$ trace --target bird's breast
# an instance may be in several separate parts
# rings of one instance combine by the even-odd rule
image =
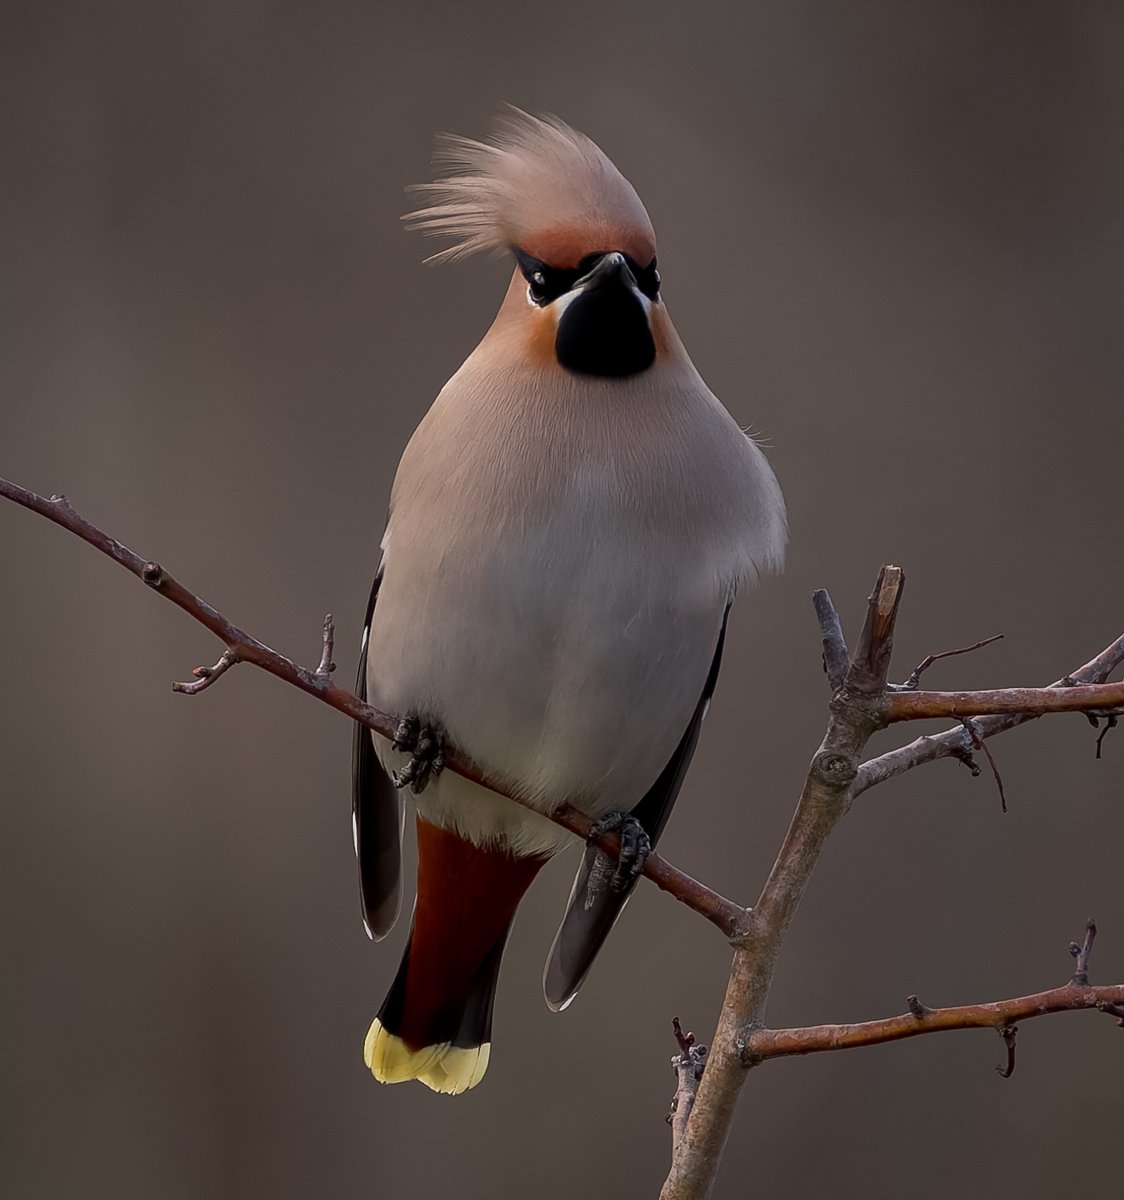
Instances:
[[[620,390],[588,388],[542,397],[486,397],[471,405],[443,393],[408,448],[396,481],[384,557],[384,577],[372,625],[368,693],[374,704],[392,713],[412,712],[442,722],[452,742],[488,770],[497,771],[545,807],[569,800],[594,812],[634,806],[664,767],[690,721],[707,677],[729,593],[749,563],[752,518],[738,511],[750,498],[737,470],[753,470],[759,454],[728,417],[706,436],[678,429],[669,405],[630,403]]]

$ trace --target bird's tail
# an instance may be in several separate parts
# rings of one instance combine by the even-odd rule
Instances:
[[[518,903],[546,859],[539,856],[516,857],[505,847],[479,846],[418,817],[418,897],[410,937],[395,980],[368,1033],[364,1048],[364,1060],[376,1079],[388,1084],[416,1079],[437,1092],[456,1094],[475,1086],[483,1076],[489,1060],[493,1001],[503,951]]]

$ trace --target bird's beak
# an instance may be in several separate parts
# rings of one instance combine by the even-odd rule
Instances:
[[[625,256],[619,252],[612,251],[605,254],[554,307],[558,314],[554,343],[555,357],[559,365],[573,373],[611,378],[622,378],[640,373],[653,364],[656,354],[650,319],[650,304],[640,291]]]
[[[636,281],[623,255],[618,252],[611,252],[604,255],[590,271],[576,282],[574,289],[589,292],[611,285],[622,285],[632,289],[636,289]]]

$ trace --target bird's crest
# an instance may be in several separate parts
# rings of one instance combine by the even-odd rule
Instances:
[[[496,119],[487,141],[480,141],[449,134],[438,136],[434,159],[441,176],[435,181],[412,188],[429,203],[404,217],[409,226],[428,235],[453,238],[453,244],[429,257],[428,262],[452,261],[482,251],[516,246],[556,267],[573,267],[593,251],[622,250],[644,266],[655,256],[655,236],[648,216],[634,188],[593,141],[551,115],[535,116],[510,107]]]

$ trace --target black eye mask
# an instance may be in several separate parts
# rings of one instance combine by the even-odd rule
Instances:
[[[569,292],[579,280],[587,274],[608,251],[600,251],[589,254],[582,259],[577,268],[571,269],[552,267],[517,247],[512,247],[512,251],[524,276],[527,280],[532,301],[541,307],[550,303]],[[659,301],[660,278],[655,258],[643,269],[629,255],[623,255],[640,291],[652,302]]]

